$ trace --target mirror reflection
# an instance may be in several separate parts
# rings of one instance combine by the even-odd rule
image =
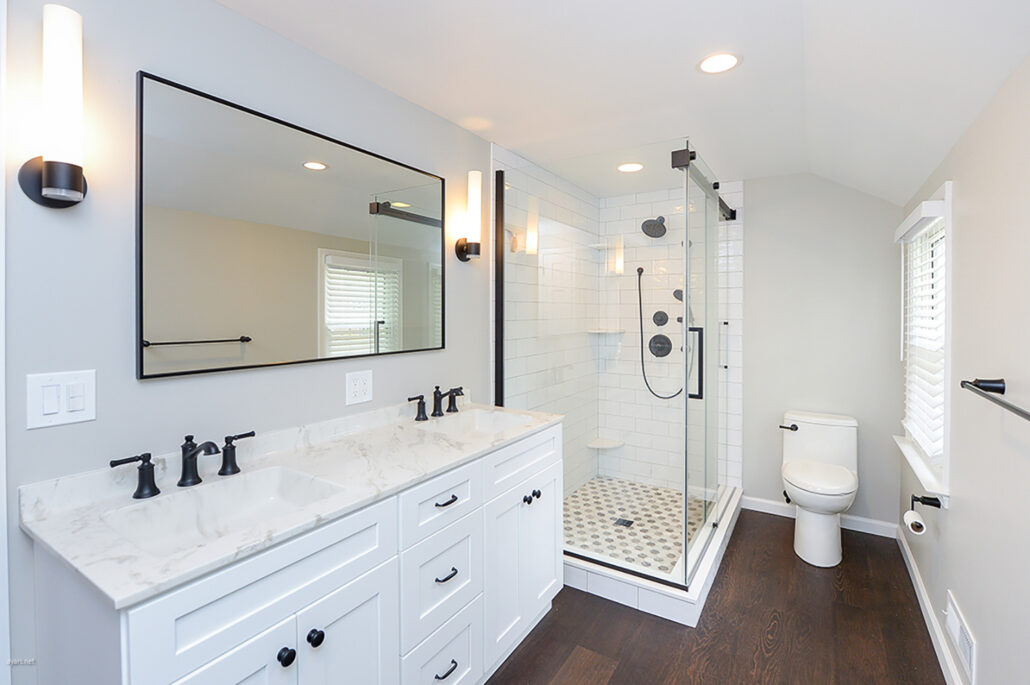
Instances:
[[[443,179],[145,75],[141,75],[140,259],[140,332],[138,375],[144,377],[439,348],[443,347]]]

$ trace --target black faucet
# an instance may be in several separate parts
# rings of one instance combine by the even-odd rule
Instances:
[[[235,435],[225,436],[225,443],[222,449],[222,464],[217,475],[224,476],[240,473],[240,469],[236,461],[236,446],[233,441],[253,437],[257,434],[253,430],[248,432]]]
[[[459,387],[450,389],[446,394],[449,398],[448,407],[446,411],[448,413],[455,413],[459,411],[456,402],[458,396],[464,396],[463,387],[459,385]]]
[[[132,496],[134,499],[141,499],[155,496],[161,492],[156,486],[154,474],[154,466],[151,462],[151,453],[142,453],[142,454],[131,457],[109,461],[112,468],[129,463],[140,462],[138,469],[138,482],[136,490]]]
[[[194,435],[187,435],[184,442],[181,446],[182,460],[182,467],[181,476],[177,484],[180,487],[192,486],[202,482],[197,470],[197,458],[199,454],[211,455],[219,453],[219,447],[213,442],[207,441],[197,445],[193,439]]]
[[[409,397],[407,401],[417,401],[417,413],[415,421],[427,421],[428,419],[426,412],[426,405],[424,395],[416,395],[418,396]]]
[[[433,395],[433,410],[431,414],[432,417],[441,417],[445,415],[442,409],[442,400],[448,394],[440,391],[440,387],[438,384],[435,388]]]

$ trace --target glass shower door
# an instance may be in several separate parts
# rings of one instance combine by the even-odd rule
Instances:
[[[685,407],[686,438],[684,448],[686,460],[684,498],[685,542],[684,584],[689,585],[718,521],[718,488],[719,399],[723,330],[719,319],[717,265],[719,245],[718,225],[719,217],[718,195],[710,180],[713,176],[700,158],[695,156],[687,169],[684,180],[687,203],[687,239],[684,245],[686,270],[685,320],[689,322],[687,344],[683,351],[689,392]]]

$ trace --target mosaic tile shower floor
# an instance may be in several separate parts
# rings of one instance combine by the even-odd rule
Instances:
[[[595,555],[652,571],[671,573],[683,553],[682,534],[683,527],[682,492],[615,478],[595,477],[566,497],[564,501],[564,534],[566,547],[587,555]],[[688,535],[691,539],[704,519],[704,502],[701,498],[688,497]],[[618,518],[633,521],[630,527],[615,524]]]

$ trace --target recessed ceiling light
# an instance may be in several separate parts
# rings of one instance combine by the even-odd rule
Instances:
[[[390,203],[391,207],[398,208],[409,208],[412,206],[408,203],[396,201],[391,201]]]
[[[624,163],[617,166],[617,171],[625,173],[632,173],[641,171],[644,167],[644,165],[640,163],[632,162]]]
[[[717,53],[704,58],[699,65],[699,69],[703,72],[712,74],[723,73],[733,68],[739,64],[740,60],[736,55],[729,53]]]
[[[327,164],[319,161],[308,161],[303,164],[304,168],[311,170],[320,171],[327,169]]]

